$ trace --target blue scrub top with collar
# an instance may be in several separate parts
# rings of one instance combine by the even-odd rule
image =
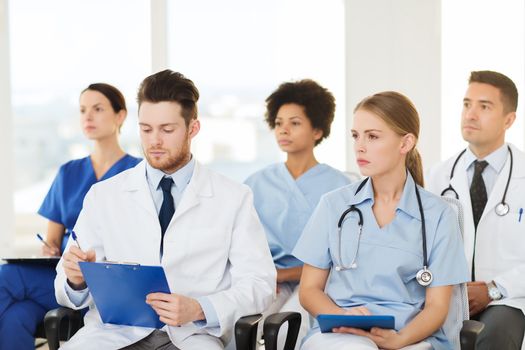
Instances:
[[[66,245],[69,234],[75,225],[79,214],[82,208],[83,201],[86,194],[93,184],[107,179],[127,169],[131,168],[140,163],[141,159],[127,154],[120,159],[99,179],[97,179],[94,170],[90,156],[83,158],[69,161],[61,166],[38,212],[42,216],[50,220],[63,225],[66,230],[62,243],[61,251],[63,251]]]
[[[417,202],[413,177],[409,173],[393,220],[382,228],[378,225],[372,210],[374,202],[374,193],[372,181],[368,181],[359,192],[355,194],[360,182],[338,189],[322,197],[295,248],[293,254],[305,263],[323,269],[331,269],[326,288],[327,295],[340,307],[347,308],[358,306],[366,306],[374,315],[395,315],[396,331],[402,328],[420,312],[425,300],[425,289],[416,280],[416,274],[423,266],[421,219]],[[429,268],[435,278],[429,287],[460,284],[469,281],[469,275],[456,215],[452,209],[437,196],[419,187],[426,223],[427,245]],[[356,260],[357,268],[343,271],[335,271],[334,265],[349,265],[353,258],[357,248],[358,214],[354,212],[349,213],[342,227],[342,263],[339,261],[337,223],[342,213],[353,204],[363,212],[363,228],[358,255]],[[441,330],[439,330],[427,339],[436,349],[447,348],[451,346]],[[309,333],[320,332],[317,324]]]
[[[261,170],[250,176],[245,182],[253,191],[255,208],[264,227],[272,257],[277,268],[290,268],[298,266],[302,266],[302,262],[292,255],[292,251],[314,209],[318,203],[321,196],[326,193],[350,183],[349,178],[342,172],[325,164],[318,164],[311,168],[295,180],[284,163],[275,163]]]

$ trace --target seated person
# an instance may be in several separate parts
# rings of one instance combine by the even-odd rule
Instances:
[[[471,278],[467,285],[470,313],[471,318],[480,321],[486,326],[477,338],[476,350],[493,349],[515,350],[525,348],[523,343],[525,328],[525,281],[521,276],[525,269],[525,220],[522,216],[525,205],[525,154],[515,146],[505,142],[505,134],[515,121],[518,101],[518,93],[515,83],[508,77],[495,71],[473,71],[470,76],[468,87],[464,97],[461,119],[462,138],[468,143],[468,147],[430,169],[426,178],[429,190],[433,193],[457,197],[464,207],[464,246]]]
[[[419,134],[419,117],[412,103],[404,96],[395,92],[382,92],[366,98],[358,104],[354,111],[352,134],[357,163],[366,179],[332,192],[322,197],[295,248],[293,254],[304,262],[299,294],[301,303],[310,314],[391,315],[395,316],[395,330],[374,327],[369,331],[345,327],[335,328],[333,333],[320,333],[318,326],[312,328],[301,349],[398,349],[408,347],[412,349],[451,349],[452,345],[441,328],[447,316],[453,286],[468,281],[468,272],[455,211],[437,196],[424,190],[421,160],[416,145]]]
[[[70,161],[62,165],[39,211],[40,214],[49,220],[46,238],[47,245],[43,245],[42,252],[44,256],[57,256],[61,254],[81,209],[84,196],[94,183],[107,179],[139,163],[140,159],[130,156],[123,151],[118,142],[118,134],[127,114],[125,100],[121,92],[113,86],[102,83],[96,83],[88,86],[80,95],[80,118],[82,130],[88,139],[94,141],[94,147],[90,155],[84,158]],[[34,335],[37,325],[42,322],[46,312],[59,306],[55,299],[53,282],[56,275],[54,267],[14,264],[0,265],[0,349],[34,349],[35,342]]]
[[[333,95],[326,89],[311,80],[284,83],[266,99],[267,106],[266,119],[269,126],[274,132],[278,146],[288,155],[285,162],[271,165],[257,172],[248,178],[245,183],[250,186],[254,194],[255,208],[264,227],[274,262],[277,269],[277,298],[266,312],[264,316],[281,311],[297,311],[303,314],[302,325],[297,345],[308,330],[308,313],[299,305],[298,294],[298,284],[302,269],[302,262],[292,255],[292,251],[306,223],[323,194],[350,183],[349,179],[341,172],[325,164],[320,164],[315,157],[314,148],[330,134],[330,127],[334,118],[335,104]],[[279,334],[280,342],[284,343],[286,332],[282,330]]]
[[[191,154],[191,142],[200,130],[200,122],[197,118],[198,91],[193,82],[179,73],[167,70],[149,76],[142,82],[138,93],[140,138],[146,160],[113,178],[95,185],[87,194],[75,228],[78,239],[78,246],[70,241],[57,267],[55,286],[57,301],[63,305],[76,309],[91,306],[85,317],[85,324],[61,349],[222,349],[231,337],[234,322],[242,316],[261,312],[270,304],[275,293],[275,271],[262,227],[255,211],[251,192],[247,186],[238,184],[200,165]],[[93,302],[78,263],[82,261],[100,261],[104,260],[134,262],[143,265],[161,265],[165,270],[171,293],[150,293],[146,300],[166,326],[161,329],[108,324],[104,324]]]

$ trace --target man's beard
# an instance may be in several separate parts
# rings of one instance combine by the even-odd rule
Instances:
[[[146,158],[149,164],[154,168],[162,171],[165,173],[169,174],[173,173],[185,165],[189,161],[190,157],[190,152],[188,139],[190,138],[186,134],[186,137],[179,152],[176,153],[176,155],[169,155],[167,159],[159,160],[153,159],[150,157],[148,152],[144,152]]]

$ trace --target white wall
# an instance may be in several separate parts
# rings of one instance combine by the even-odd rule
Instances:
[[[0,93],[0,158],[2,166],[0,173],[0,256],[4,256],[10,254],[14,235],[14,219],[13,196],[13,170],[14,168],[12,142],[13,138],[10,84],[9,53],[8,16],[8,0],[0,0],[0,53]]]
[[[376,92],[388,90],[395,90],[408,96],[416,106],[421,118],[421,132],[418,146],[423,158],[424,167],[439,160],[440,156],[441,66],[441,1],[403,0],[345,0],[346,26],[346,81],[347,124],[349,129],[352,124],[352,114],[354,106],[363,98]],[[348,136],[347,147],[347,169],[357,171],[352,146],[352,141]]]
[[[168,64],[167,43],[167,5],[166,0],[151,0],[150,6],[151,12],[150,19],[151,17],[151,52],[152,74],[166,69]]]

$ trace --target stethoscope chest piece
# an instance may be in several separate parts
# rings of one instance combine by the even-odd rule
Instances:
[[[417,272],[416,277],[417,282],[422,286],[426,287],[426,286],[430,285],[433,280],[433,276],[431,272],[428,270],[426,266],[425,267]]]
[[[508,204],[503,202],[501,202],[496,206],[495,211],[498,216],[503,216],[507,215],[510,209]]]

